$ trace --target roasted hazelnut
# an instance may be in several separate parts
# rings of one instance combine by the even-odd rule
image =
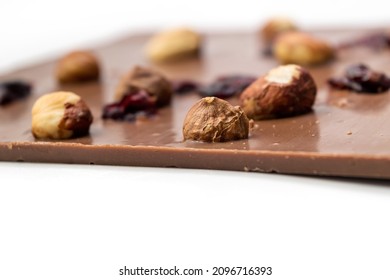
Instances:
[[[283,117],[306,113],[311,110],[315,100],[317,88],[315,83],[309,72],[300,66],[296,65],[286,65],[277,67],[268,72],[265,76],[260,77],[243,92],[240,97],[240,103],[242,108],[248,117],[256,120]]]
[[[262,29],[261,30],[261,35],[263,39],[266,43],[272,43],[276,38],[276,37],[284,32],[290,31],[294,31],[298,29],[294,22],[291,20],[287,18],[283,17],[275,17],[266,22]]]
[[[146,91],[150,98],[150,103],[155,103],[157,107],[165,106],[170,102],[173,92],[172,85],[163,75],[158,72],[148,68],[144,68],[139,66],[136,66],[128,73],[122,78],[117,87],[115,95],[115,100],[120,101],[124,96],[136,94],[141,90]]]
[[[273,46],[273,52],[276,57],[281,63],[286,64],[292,63],[302,65],[313,65],[322,63],[326,62],[331,59],[334,55],[334,51],[332,47],[326,42],[310,35],[305,33],[299,32],[287,32],[280,35],[276,40]]]
[[[194,31],[186,28],[180,28],[166,31],[158,34],[152,37],[148,43],[146,49],[146,54],[149,59],[155,62],[163,62],[179,60],[185,58],[195,56],[200,53],[201,43],[201,36]]]
[[[88,134],[90,126],[93,120],[92,114],[84,101],[77,95],[71,92],[55,92],[41,96],[34,104],[32,110],[32,133],[36,138],[65,139]]]
[[[183,130],[184,140],[195,140],[207,142],[222,142],[248,138],[249,128],[249,121],[245,114],[239,106],[233,106],[228,102],[216,97],[205,97],[200,100],[194,105],[189,110],[184,121]]]
[[[96,80],[99,78],[99,66],[97,58],[91,53],[86,51],[75,51],[64,56],[59,62],[57,66],[57,73],[56,71],[57,78],[60,83],[75,83],[87,81]]]

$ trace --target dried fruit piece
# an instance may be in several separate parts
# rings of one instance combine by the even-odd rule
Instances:
[[[276,57],[281,63],[286,64],[290,63],[302,65],[311,65],[318,64],[326,62],[331,59],[334,55],[334,51],[332,47],[324,41],[314,37],[308,34],[300,32],[287,32],[282,34],[277,38],[273,47],[273,52]]]
[[[287,65],[274,68],[265,75],[259,78],[244,91],[240,97],[241,106],[248,117],[256,120],[274,118],[285,117],[305,113],[311,110],[315,100],[317,88],[313,79],[307,70],[300,66],[296,65]]]
[[[246,88],[257,79],[251,76],[235,75],[231,76],[224,76],[219,78],[214,82],[206,86],[200,87],[199,91],[200,95],[204,97],[208,97],[212,96],[224,99],[240,94]]]
[[[332,78],[327,81],[333,88],[350,90],[361,93],[361,92],[368,93],[380,93],[386,91],[390,88],[390,78],[383,73],[377,72],[372,70],[363,64],[359,64],[355,65],[352,65],[347,68],[344,77],[336,78]]]
[[[157,108],[169,104],[173,93],[172,84],[161,74],[151,69],[150,69],[137,66],[122,78],[117,88],[115,98],[118,101],[107,105],[103,109],[102,118],[106,119],[109,118],[117,120],[135,120],[136,115],[139,112],[143,112],[148,115],[155,113]]]
[[[198,83],[188,80],[177,80],[179,81],[174,81],[172,82],[173,90],[175,93],[182,94],[189,92],[197,91],[199,87]]]
[[[34,104],[32,110],[32,133],[36,138],[65,139],[88,134],[90,126],[93,120],[92,115],[88,107],[82,99],[77,95],[71,92],[55,92],[41,96]]]
[[[183,130],[184,140],[194,140],[208,142],[222,142],[248,138],[249,130],[249,120],[239,106],[233,106],[226,101],[215,97],[205,97],[198,101],[189,111],[184,121]]]
[[[150,60],[157,62],[164,62],[178,60],[188,57],[194,56],[200,54],[201,42],[201,36],[194,31],[187,28],[180,28],[166,31],[158,34],[151,38],[148,44],[146,49],[146,53]]]
[[[57,66],[57,78],[60,83],[74,83],[95,80],[99,79],[99,64],[97,59],[93,53],[85,51],[75,51],[64,56],[59,62]]]
[[[119,102],[112,103],[107,105],[103,109],[102,119],[112,119],[117,120],[132,121],[136,120],[136,117],[139,112],[143,112],[143,114],[151,115],[155,113],[157,109],[156,100],[151,97],[146,91],[141,89],[142,90],[135,91],[131,94],[123,96]]]
[[[32,88],[30,84],[26,82],[17,80],[13,80],[15,81],[8,81],[0,83],[0,105],[6,105],[11,103],[14,101],[27,97],[31,92],[31,88]]]
[[[125,96],[134,94],[140,91],[140,90],[144,90],[156,104],[159,107],[164,106],[170,103],[173,92],[172,88],[172,84],[160,73],[154,70],[147,68],[136,66],[128,73],[122,78],[117,87],[115,95],[115,99],[119,101]]]

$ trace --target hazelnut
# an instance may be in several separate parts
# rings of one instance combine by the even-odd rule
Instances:
[[[248,117],[256,120],[283,117],[306,113],[311,110],[315,100],[317,88],[315,83],[309,72],[302,67],[297,65],[287,65],[274,68],[265,75],[259,78],[253,83],[241,94],[240,99],[241,106]]]
[[[139,66],[136,66],[128,73],[122,78],[118,85],[116,90],[115,97],[116,101],[120,101],[123,97],[128,95],[132,95],[136,93],[140,90],[145,90],[152,100],[151,101],[160,107],[169,104],[173,93],[172,85],[163,75],[158,72],[148,68],[144,68]]]
[[[271,43],[275,40],[277,36],[284,32],[290,31],[294,31],[298,29],[296,25],[293,22],[293,21],[287,18],[283,17],[276,17],[271,19],[267,22],[265,24],[261,30],[261,35],[263,39],[266,43]]]
[[[245,114],[239,106],[233,106],[228,102],[216,97],[205,97],[192,106],[187,115],[184,122],[183,129],[184,140],[197,140],[207,142],[222,142],[248,138],[249,128],[249,121]]]
[[[186,28],[181,28],[179,29],[169,30],[158,34],[151,38],[147,45],[146,50],[147,57],[151,60],[155,62],[162,62],[178,60],[184,58],[193,56],[198,55],[201,47],[201,36],[196,32]]]
[[[331,59],[334,55],[334,50],[329,44],[322,40],[316,38],[308,34],[300,32],[287,32],[280,35],[276,40],[273,46],[273,52],[276,57],[281,63],[286,64],[290,63],[302,65],[311,65],[323,63]]]
[[[92,53],[85,51],[75,51],[63,57],[59,62],[57,66],[57,78],[60,83],[74,83],[95,80],[99,79],[99,65],[96,57]]]
[[[83,100],[77,95],[71,92],[55,92],[41,96],[34,104],[32,110],[32,133],[37,138],[64,139],[88,134],[90,126],[93,120],[91,112]]]

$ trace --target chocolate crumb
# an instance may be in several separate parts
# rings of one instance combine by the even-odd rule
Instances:
[[[342,108],[346,107],[349,103],[347,98],[342,98],[337,101],[337,106],[341,108]]]

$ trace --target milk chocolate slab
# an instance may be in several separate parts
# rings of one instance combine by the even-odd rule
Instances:
[[[317,99],[313,111],[305,115],[282,119],[258,121],[248,140],[220,143],[182,142],[182,124],[187,111],[200,97],[195,93],[175,96],[171,105],[160,110],[154,118],[133,122],[118,122],[100,119],[103,105],[113,101],[114,91],[121,75],[137,64],[153,67],[172,79],[189,79],[204,83],[212,81],[218,76],[236,74],[262,75],[278,64],[275,60],[260,54],[263,48],[256,34],[238,33],[206,35],[201,59],[194,59],[167,65],[152,65],[145,59],[143,49],[149,35],[134,36],[96,49],[103,70],[101,83],[95,82],[78,85],[58,85],[54,79],[55,61],[34,66],[2,76],[1,80],[16,78],[34,82],[34,93],[26,99],[0,108],[0,161],[17,161],[94,164],[213,169],[335,176],[360,177],[390,179],[390,93],[367,95],[329,89],[326,82],[329,77],[341,75],[348,65],[363,62],[373,68],[390,74],[390,50],[374,50],[362,47],[342,49],[335,61],[315,68],[309,68],[319,88]],[[39,95],[58,90],[70,90],[80,95],[90,107],[95,118],[89,136],[61,141],[44,141],[34,139],[31,133],[31,107]],[[354,30],[338,31],[318,31],[313,33],[337,44],[367,33]],[[233,103],[237,103],[237,99],[229,99]]]

